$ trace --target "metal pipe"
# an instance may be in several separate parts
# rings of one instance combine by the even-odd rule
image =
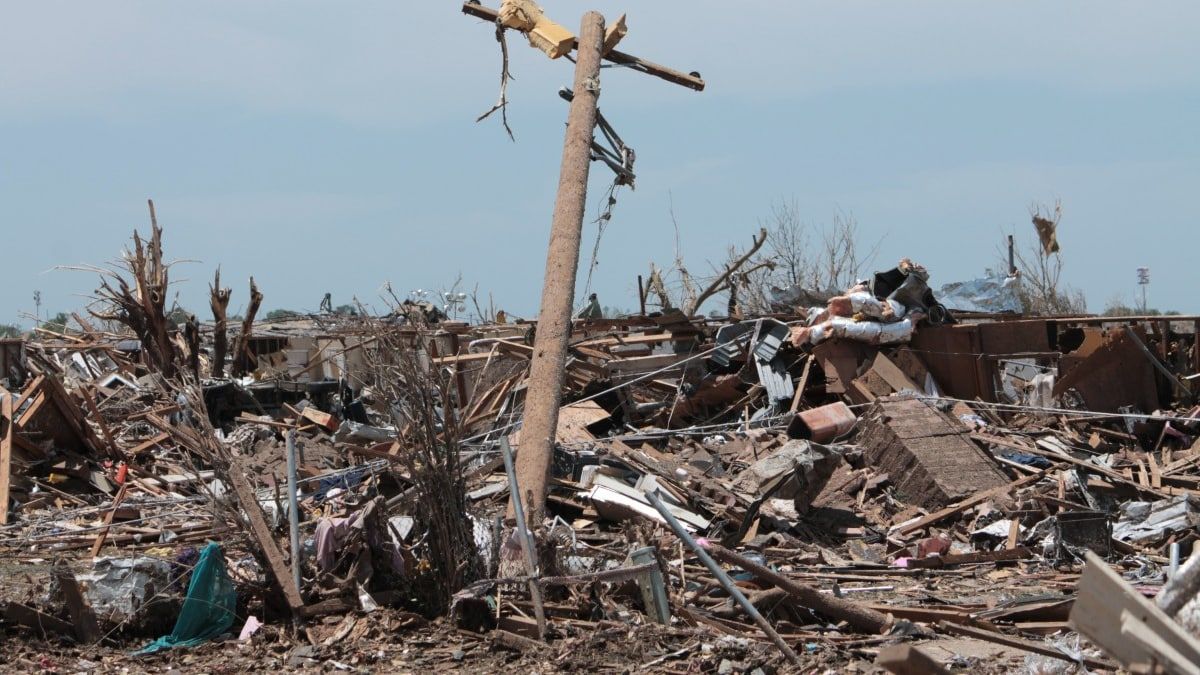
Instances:
[[[887,633],[891,626],[891,620],[883,613],[836,596],[830,597],[818,590],[797,582],[730,550],[715,544],[710,544],[705,548],[715,558],[727,564],[736,565],[760,580],[774,585],[782,589],[802,606],[838,620],[847,622],[856,628],[875,634]]]
[[[525,555],[530,577],[529,586],[538,626],[539,637],[544,640],[546,635],[546,623],[534,552],[534,545],[531,533],[527,527],[523,505],[513,460],[511,448],[506,437],[502,436],[500,440],[501,449],[511,494],[511,503],[514,508],[517,528],[520,535],[520,541]]]
[[[656,491],[644,493],[650,503],[661,515],[678,538],[686,544],[738,604],[791,662],[800,663],[798,656],[737,587],[732,580],[713,559],[690,535],[661,500]]]
[[[286,439],[287,455],[287,474],[289,513],[291,570],[294,584],[297,594],[301,593],[301,585],[299,527],[299,508],[297,494],[297,464],[295,434],[295,429],[289,431]]]

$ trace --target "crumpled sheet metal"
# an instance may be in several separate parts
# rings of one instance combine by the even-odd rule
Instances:
[[[396,430],[391,427],[376,427],[347,420],[342,422],[333,435],[333,439],[335,443],[347,442],[353,440],[376,442],[382,442],[392,440],[396,437]]]
[[[792,440],[770,455],[759,460],[739,475],[732,487],[752,500],[771,490],[774,497],[794,500],[796,510],[800,513],[806,512],[813,500],[819,495],[842,460],[846,446],[826,446],[802,440]]]
[[[1200,511],[1195,500],[1186,494],[1154,502],[1131,501],[1121,505],[1119,517],[1113,528],[1113,538],[1120,541],[1139,544],[1159,540],[1174,532],[1179,532],[1200,526]]]
[[[129,558],[104,557],[95,561],[92,571],[77,575],[77,579],[83,584],[88,602],[99,617],[119,622],[133,617],[146,603],[170,586],[171,564],[161,559],[140,556]]]
[[[950,283],[942,286],[937,295],[941,303],[949,309],[968,312],[1003,313],[1024,313],[1024,308],[1019,296],[1019,277],[980,277],[979,278],[961,282]]]

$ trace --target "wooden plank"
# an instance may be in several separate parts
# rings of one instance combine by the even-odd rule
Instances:
[[[112,506],[105,515],[103,527],[97,533],[91,549],[91,558],[97,557],[105,542],[117,510],[126,495],[128,483],[121,485],[117,493],[114,497]]]
[[[0,391],[0,421],[4,426],[3,434],[0,438],[0,525],[8,524],[9,510],[12,449],[15,430],[13,401],[8,392]]]
[[[969,610],[946,607],[935,608],[920,606],[906,606],[882,604],[866,604],[866,606],[886,614],[891,614],[897,618],[917,622],[935,623],[940,621],[985,627],[991,627],[990,622],[974,617]]]
[[[1159,464],[1156,460],[1152,452],[1147,454],[1147,461],[1149,469],[1150,485],[1155,488],[1162,488],[1162,476]]]
[[[1070,622],[1073,628],[1088,638],[1127,668],[1135,664],[1157,660],[1154,651],[1140,640],[1131,638],[1136,629],[1121,625],[1130,619],[1143,624],[1174,652],[1191,662],[1193,670],[1200,669],[1200,644],[1152,602],[1145,598],[1128,584],[1098,556],[1089,551],[1086,555],[1086,563],[1077,588],[1077,598],[1070,615]]]
[[[137,413],[130,415],[127,419],[132,421],[153,416],[158,416],[167,415],[174,412],[178,412],[180,409],[179,405],[175,404],[165,406]]]
[[[1048,458],[1055,461],[1066,462],[1084,468],[1091,472],[1099,474],[1114,481],[1131,486],[1141,492],[1154,495],[1160,498],[1167,498],[1171,496],[1170,488],[1153,488],[1148,485],[1142,486],[1113,470],[1067,455],[1032,447],[1014,444],[994,435],[979,433],[974,433],[971,437],[983,442],[995,444],[1016,449],[1022,452]]]
[[[639,71],[697,91],[703,91],[705,87],[704,80],[696,73],[684,73],[614,49],[604,54],[602,58],[608,61],[626,66]],[[494,26],[499,15],[497,11],[479,4],[478,0],[466,0],[462,6],[462,13],[482,19]],[[571,46],[572,50],[577,48],[577,40],[573,40]]]
[[[938,627],[943,630],[950,633],[994,643],[1074,663],[1078,662],[1069,656],[1045,644],[981,629],[945,622],[939,622]],[[1083,657],[1079,661],[1089,668],[1109,670],[1116,670],[1117,664],[1108,661],[1095,659],[1088,657]]]
[[[1006,545],[1006,549],[1013,550],[1017,548],[1020,532],[1020,519],[1014,517],[1010,522],[1010,526]]]
[[[170,438],[170,434],[166,433],[161,433],[143,442],[131,449],[128,453],[129,456],[135,456],[156,446]]]
[[[1160,666],[1166,665],[1165,671],[1171,673],[1195,673],[1200,672],[1200,664],[1187,658],[1127,609],[1121,611],[1121,634],[1140,645],[1147,654],[1151,655],[1150,663]]]
[[[304,602],[294,585],[291,572],[272,534],[256,495],[247,480],[244,473],[234,466],[228,473],[228,477],[240,506],[249,521],[250,533],[257,543],[268,563],[268,567],[277,585],[283,593],[291,611],[298,616],[303,616]]]
[[[112,457],[125,459],[125,456],[116,442],[112,434],[110,429],[100,413],[99,409],[91,392],[88,387],[82,386],[79,390],[90,413],[99,427],[101,431]]]
[[[1033,558],[1033,553],[1028,547],[1018,547],[999,551],[986,551],[963,554],[951,554],[940,556],[932,556],[925,558],[908,560],[908,567],[919,569],[944,567],[949,565],[1009,561]]]
[[[797,411],[802,400],[804,391],[806,387],[814,357],[810,355],[806,359],[804,366],[797,384],[793,400],[790,407],[789,411],[793,413]]]
[[[607,373],[613,377],[632,375],[640,375],[657,371],[667,372],[675,366],[679,365],[685,356],[673,354],[665,354],[640,357],[635,357],[610,361],[605,367]]]
[[[44,375],[38,375],[31,383],[26,386],[22,394],[16,401],[13,406],[14,411],[19,410],[26,400],[27,400],[38,392],[45,377]]]
[[[571,345],[571,347],[606,347],[630,345],[655,344],[663,342],[690,341],[695,339],[694,335],[679,336],[669,333],[657,333],[657,334],[626,336],[618,336],[588,339]]]
[[[75,634],[73,625],[58,618],[41,612],[25,605],[13,602],[3,604],[3,615],[7,620],[27,627],[39,632],[43,638],[47,637],[50,633],[67,636],[71,636]]]
[[[338,427],[338,423],[335,417],[328,413],[318,410],[312,406],[307,406],[301,412],[301,417],[307,419],[317,425],[331,431],[336,431]]]
[[[244,411],[239,414],[238,420],[244,422],[253,423],[288,430],[295,428],[295,424],[276,421],[271,419],[266,419]]]
[[[432,358],[431,361],[434,365],[452,365],[484,360],[488,359],[493,354],[490,352],[470,353]]]
[[[502,646],[522,652],[534,650],[539,650],[545,647],[545,643],[501,629],[495,629],[488,634],[494,641]]]
[[[15,426],[23,430],[30,420],[35,419],[38,412],[45,404],[49,397],[43,392],[39,391],[28,408],[22,413],[21,418]]]

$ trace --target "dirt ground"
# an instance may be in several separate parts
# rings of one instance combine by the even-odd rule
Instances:
[[[745,637],[722,636],[704,629],[617,625],[557,636],[549,644],[523,652],[500,644],[492,635],[462,631],[444,622],[424,625],[410,613],[383,609],[368,615],[331,618],[309,624],[309,633],[318,643],[293,635],[290,627],[265,626],[247,641],[227,640],[145,656],[130,655],[146,641],[133,641],[100,647],[79,647],[64,641],[40,639],[26,632],[8,631],[0,645],[4,672],[126,674],[144,673],[215,674],[278,672],[329,673],[550,673],[554,672],[625,673],[881,673],[871,664],[883,640],[878,638],[837,645],[809,642],[796,646],[804,662],[798,669],[788,666],[770,643],[750,633]],[[1013,672],[1025,665],[1026,653],[967,638],[945,638],[923,643],[924,650],[950,661],[952,672],[979,674]]]

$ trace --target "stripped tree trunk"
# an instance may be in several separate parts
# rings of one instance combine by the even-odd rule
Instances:
[[[210,375],[215,378],[224,377],[224,364],[228,349],[227,320],[227,310],[231,295],[231,288],[221,288],[220,279],[220,271],[219,266],[214,275],[214,281],[210,287],[210,305],[214,320],[214,351],[210,371]]]
[[[258,289],[252,276],[250,282],[250,303],[243,321],[242,328],[235,345],[232,370],[231,374],[236,377],[240,377],[256,368],[255,358],[250,349],[249,342],[252,332],[253,321],[263,299],[263,295]]]

